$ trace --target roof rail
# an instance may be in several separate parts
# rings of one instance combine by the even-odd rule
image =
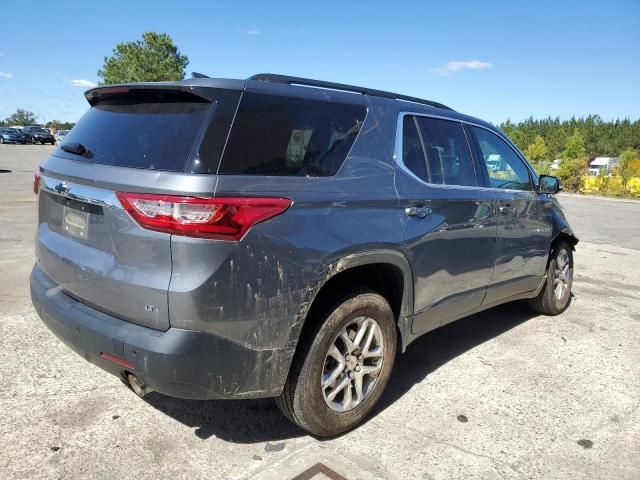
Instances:
[[[291,76],[267,73],[262,73],[251,76],[248,80],[256,80],[266,82],[295,85],[309,86],[314,87],[353,92],[373,96],[411,102],[448,110],[454,110],[443,104],[437,102],[390,92],[349,85]]]

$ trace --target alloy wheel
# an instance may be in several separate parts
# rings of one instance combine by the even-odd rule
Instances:
[[[321,379],[321,387],[325,402],[333,410],[339,412],[345,412],[353,409],[363,402],[374,389],[384,361],[383,337],[381,327],[375,319],[363,316],[355,319],[343,327],[333,340],[325,358]]]
[[[571,269],[569,253],[563,248],[558,253],[556,257],[556,262],[553,282],[554,294],[557,300],[561,300],[565,295],[567,291],[571,286],[572,273]]]

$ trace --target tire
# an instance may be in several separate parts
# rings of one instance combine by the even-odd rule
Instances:
[[[314,327],[301,336],[282,394],[276,398],[276,404],[287,418],[311,434],[322,437],[337,435],[356,426],[369,414],[379,399],[389,380],[396,355],[396,321],[388,302],[379,294],[366,290],[347,295],[320,314],[308,320],[314,322]],[[334,349],[338,350],[344,361],[341,373],[329,384],[331,376],[341,369]],[[356,395],[358,382],[360,386],[361,396]],[[351,348],[345,340],[347,336],[351,342]],[[323,375],[326,382],[324,388],[322,384]],[[338,386],[348,384],[340,391]],[[339,393],[329,398],[335,390]]]
[[[560,241],[552,247],[549,264],[547,270],[547,276],[544,287],[537,297],[530,300],[530,305],[532,309],[540,313],[548,315],[556,315],[562,313],[570,304],[572,295],[571,292],[573,277],[573,258],[572,247],[565,241]],[[562,293],[559,295],[558,288],[559,284],[562,288]]]

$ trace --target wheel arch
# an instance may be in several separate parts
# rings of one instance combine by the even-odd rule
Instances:
[[[551,243],[552,249],[559,241],[566,241],[574,251],[575,247],[579,241],[578,237],[574,233],[570,227],[566,226],[566,227],[559,231],[554,237]]]
[[[574,250],[579,240],[573,231],[566,218],[559,203],[555,199],[552,203],[552,218],[553,226],[552,224],[553,231],[550,249],[561,239],[565,239]]]
[[[348,254],[329,263],[318,276],[316,284],[309,288],[305,299],[297,316],[297,321],[290,332],[288,345],[295,350],[299,339],[321,311],[322,307],[334,300],[348,288],[353,289],[369,287],[383,295],[389,302],[395,316],[403,346],[407,325],[407,319],[413,315],[413,277],[409,262],[402,252],[394,250],[376,250]],[[381,282],[387,279],[386,274],[391,282]]]
[[[325,287],[331,282],[344,275],[351,275],[359,269],[380,269],[378,273],[384,273],[384,269],[393,268],[397,276],[391,279],[395,282],[394,287],[400,288],[398,301],[398,305],[391,305],[397,318],[401,316],[408,316],[413,314],[413,276],[409,262],[403,253],[395,250],[377,250],[350,254],[332,262],[323,270],[312,300],[312,304]],[[402,285],[396,284],[401,279]]]

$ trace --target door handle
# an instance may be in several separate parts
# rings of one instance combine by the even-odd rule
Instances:
[[[405,211],[406,215],[420,218],[424,218],[432,212],[431,208],[425,207],[417,207],[413,206],[415,207],[409,207],[405,208]]]
[[[506,214],[515,212],[516,208],[511,205],[507,204],[508,205],[500,206],[499,208],[499,212],[503,214]]]

